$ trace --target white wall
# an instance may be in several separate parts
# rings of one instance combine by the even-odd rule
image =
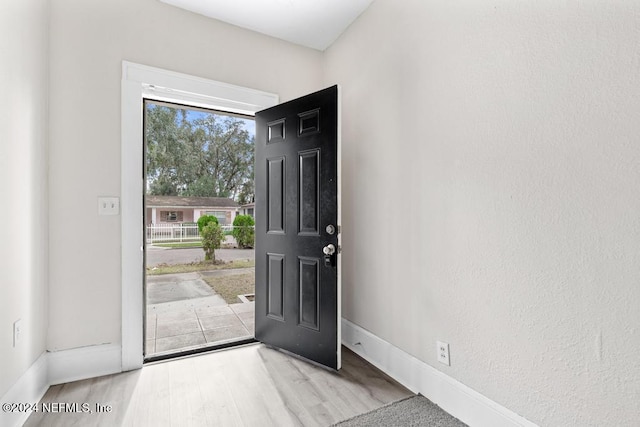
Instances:
[[[84,0],[52,0],[51,23],[51,120],[50,133],[51,155],[50,191],[51,195],[50,218],[50,325],[47,349],[58,350],[105,343],[121,343],[120,217],[98,217],[96,197],[108,195],[118,196],[120,192],[120,90],[122,60],[148,65],[279,94],[284,101],[317,89],[321,82],[321,53],[263,36],[187,12],[153,0],[111,0],[107,2],[88,2]]]
[[[537,2],[418,0],[377,0],[325,54],[325,84],[341,83],[343,89],[344,317],[534,422],[546,426],[637,426],[640,409],[640,45],[640,3],[627,1]],[[451,367],[436,362],[435,340],[450,342]],[[407,209],[399,222],[391,210],[378,208],[388,200]],[[393,223],[398,227],[391,233],[385,226]]]
[[[47,205],[48,199],[47,180],[47,160],[48,48],[47,38],[48,26],[48,8],[46,0],[26,0],[20,1],[0,2],[0,79],[2,83],[0,111],[0,197],[3,215],[0,231],[0,396],[4,395],[8,390],[45,349],[47,309],[47,258],[48,234]],[[22,319],[23,340],[13,347],[13,322]]]
[[[120,194],[120,72],[123,59],[280,94],[283,101],[322,87],[321,68],[324,64],[324,86],[339,82],[343,89],[344,129],[344,315],[354,322],[539,425],[633,425],[640,410],[640,310],[640,200],[639,183],[640,85],[640,5],[634,2],[555,2],[406,0],[396,9],[392,0],[377,0],[324,55],[194,15],[152,0],[111,0],[107,2],[51,0],[51,31],[47,30],[47,0],[24,0],[0,4],[0,76],[6,101],[0,105],[0,198],[5,204],[5,223],[24,226],[0,227],[0,396],[44,350],[49,320],[48,349],[57,350],[120,341],[120,217],[97,217],[97,196]],[[385,199],[408,208],[396,232],[389,233],[383,225],[398,222],[393,211],[374,209]],[[435,359],[435,340],[450,342],[452,367],[438,364]],[[22,317],[26,335],[21,348],[11,348],[12,322]],[[49,181],[47,185],[47,88],[50,84]],[[51,71],[47,82],[47,35],[50,39]]]

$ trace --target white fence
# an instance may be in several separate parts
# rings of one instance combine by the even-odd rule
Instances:
[[[197,225],[185,225],[177,223],[175,224],[156,224],[148,225],[146,229],[146,238],[148,243],[167,241],[179,241],[177,242],[200,240],[200,237]]]
[[[177,223],[175,224],[151,224],[146,227],[146,235],[147,243],[162,242],[175,242],[196,241],[201,240],[197,224],[183,224]],[[234,225],[224,225],[220,227],[226,235],[234,229]]]

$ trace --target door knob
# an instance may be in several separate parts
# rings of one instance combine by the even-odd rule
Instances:
[[[334,245],[333,244],[329,244],[323,248],[323,253],[326,255],[332,255],[334,254],[336,249]]]
[[[334,245],[333,244],[329,244],[323,248],[324,258],[324,265],[328,267],[332,267],[334,264],[334,259],[333,255],[336,251],[336,249]]]

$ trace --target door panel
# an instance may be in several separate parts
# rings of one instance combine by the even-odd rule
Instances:
[[[310,151],[299,154],[299,194],[298,198],[300,207],[298,235],[319,235],[319,221],[320,217],[318,196],[320,191],[320,162],[319,149],[315,149]]]
[[[284,320],[284,306],[283,302],[284,288],[284,255],[280,254],[275,254],[267,253],[268,260],[267,283],[267,292],[268,302],[267,315],[276,320]]]
[[[323,251],[329,244],[338,249],[338,233],[326,231],[329,224],[338,230],[338,88],[335,86],[260,112],[256,114],[256,289],[255,308],[256,312],[255,337],[262,342],[286,350],[335,369],[340,369],[340,324],[338,250],[326,256]]]
[[[286,210],[285,205],[284,186],[286,177],[285,174],[285,157],[267,159],[268,165],[268,174],[267,178],[268,184],[267,204],[268,208],[268,232],[273,233],[284,234],[285,214]]]
[[[318,331],[319,327],[320,298],[319,294],[320,286],[320,276],[319,261],[317,258],[299,257],[299,280],[300,304],[299,308],[300,318],[300,325],[307,328]]]

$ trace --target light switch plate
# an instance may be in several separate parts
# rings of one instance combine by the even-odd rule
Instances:
[[[14,322],[13,327],[13,347],[15,348],[22,338],[22,323],[21,319],[19,319]]]
[[[119,198],[115,197],[98,197],[98,215],[119,215]]]

